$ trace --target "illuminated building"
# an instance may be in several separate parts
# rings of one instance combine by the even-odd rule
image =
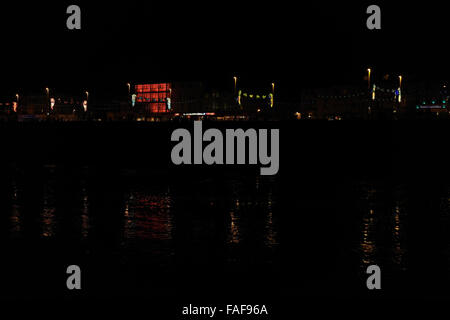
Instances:
[[[139,113],[152,114],[152,116],[163,116],[170,113],[204,112],[202,103],[202,99],[204,92],[203,84],[199,82],[163,82],[165,83],[141,84],[143,83],[134,85],[134,92],[131,96],[131,104],[135,111]]]
[[[135,99],[136,105],[142,107],[146,113],[165,113],[169,111],[171,107],[171,97],[172,85],[169,83],[158,83],[156,84],[139,84],[135,85],[135,91],[136,95]]]

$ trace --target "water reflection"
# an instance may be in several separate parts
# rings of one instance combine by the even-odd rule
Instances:
[[[267,196],[267,212],[265,222],[265,237],[264,242],[267,247],[271,248],[277,245],[278,245],[278,237],[276,229],[274,223],[273,210],[272,191],[270,191]]]
[[[133,209],[130,210],[130,203],[134,202],[134,198],[133,194],[130,194],[126,202],[125,201],[124,216],[124,238],[127,239],[131,239],[136,238],[135,214],[135,210]]]
[[[11,198],[12,202],[11,215],[10,219],[11,227],[10,231],[12,237],[19,237],[21,236],[22,228],[22,207],[19,202],[19,189],[15,180],[13,180],[12,185],[12,191]]]
[[[359,249],[361,253],[361,263],[360,267],[365,271],[368,265],[375,264],[378,248],[376,240],[376,225],[378,220],[377,217],[378,212],[377,211],[376,201],[378,196],[377,191],[375,187],[370,184],[362,187],[362,195],[361,200],[363,201],[362,206],[363,210],[362,229],[362,234],[361,239],[359,243]]]
[[[185,252],[198,252],[215,262],[219,261],[236,262],[238,266],[263,261],[268,265],[274,261],[277,253],[275,249],[279,244],[279,230],[277,206],[278,196],[272,180],[259,177],[239,177],[220,180],[208,180],[198,194],[192,195],[192,190],[180,189],[176,183],[172,192],[166,184],[156,184],[132,180],[108,179],[108,188],[103,188],[102,176],[80,173],[79,169],[47,167],[30,175],[23,174],[13,178],[18,182],[9,183],[4,189],[8,191],[8,236],[14,237],[19,235],[31,241],[41,238],[58,239],[58,243],[84,247],[97,246],[103,249],[104,242],[112,238],[114,252],[119,251],[125,259],[143,258],[154,263],[171,263],[177,248],[188,248],[177,257],[183,262]],[[118,196],[122,199],[105,204],[107,200]],[[218,188],[217,181],[222,184]]]
[[[406,218],[406,212],[404,204],[404,186],[398,186],[393,189],[389,189],[389,193],[384,190],[382,185],[376,187],[368,185],[361,189],[363,194],[360,199],[362,202],[363,214],[361,228],[361,237],[359,242],[360,262],[360,267],[364,270],[370,265],[384,263],[388,264],[403,271],[406,270],[406,266],[405,255],[407,251],[406,244],[406,234],[404,226],[404,221]],[[396,199],[392,202],[390,196]]]
[[[170,192],[159,194],[133,191],[129,193],[126,199],[124,207],[124,222],[123,233],[124,239],[159,240],[169,240],[173,239],[174,221],[172,210],[172,198]]]
[[[403,270],[405,269],[404,260],[405,249],[404,246],[404,239],[403,241],[404,235],[402,221],[401,217],[402,215],[402,209],[398,201],[394,206],[392,220],[393,218],[393,228],[392,232],[393,238],[393,260],[394,264],[401,268]]]
[[[231,211],[230,214],[230,226],[228,236],[228,243],[237,244],[239,244],[240,240],[239,221],[234,211]]]
[[[88,237],[90,227],[89,210],[89,199],[86,188],[83,185],[81,194],[82,198],[81,217],[81,235],[84,240]]]
[[[278,236],[277,225],[275,221],[273,206],[274,205],[273,192],[260,177],[256,177],[254,185],[250,187],[239,182],[233,181],[231,185],[232,189],[228,221],[227,234],[226,240],[228,244],[238,245],[243,241],[245,236],[252,232],[261,237],[261,244],[268,248],[272,248],[278,244]]]
[[[375,258],[377,251],[377,247],[375,239],[375,225],[376,223],[375,212],[373,209],[369,209],[365,215],[363,219],[363,223],[362,238],[360,243],[360,247],[362,254],[361,258],[362,266],[365,269],[369,265],[375,264]]]
[[[55,191],[54,186],[55,184],[53,180],[49,180],[44,186],[43,197],[43,202],[41,214],[41,236],[47,238],[53,237],[55,234],[56,225],[55,216],[56,207],[55,209]]]

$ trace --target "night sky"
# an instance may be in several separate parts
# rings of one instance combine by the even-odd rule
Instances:
[[[268,3],[260,1],[210,1],[206,2],[188,1],[128,1],[95,1],[79,1],[52,3],[46,1],[1,3],[0,24],[2,41],[1,84],[4,93],[48,86],[69,89],[88,89],[108,93],[124,89],[127,81],[201,80],[211,87],[232,90],[232,76],[238,75],[241,86],[251,87],[268,86],[275,80],[280,95],[291,96],[299,87],[319,87],[337,84],[361,84],[368,66],[374,69],[374,77],[387,73],[402,73],[406,79],[437,80],[446,79],[449,68],[447,46],[450,20],[444,3],[396,1],[396,5],[377,2],[351,3],[340,1],[331,2],[279,1]],[[378,4],[382,10],[382,31],[371,31],[366,29],[366,7],[371,4]],[[66,7],[71,4],[80,5],[82,12],[82,31],[66,30]]]

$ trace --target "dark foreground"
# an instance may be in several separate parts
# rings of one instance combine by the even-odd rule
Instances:
[[[447,288],[450,284],[450,206],[449,157],[446,152],[449,129],[448,122],[312,122],[272,123],[210,123],[214,127],[242,127],[280,128],[280,171],[275,177],[259,176],[257,167],[176,167],[170,164],[170,134],[176,125],[96,124],[27,124],[0,127],[2,146],[0,193],[1,281],[0,296],[7,299],[26,298],[87,299],[95,298],[144,300],[150,298],[159,308],[170,303],[175,316],[178,306],[195,302],[272,304],[277,301],[356,299],[450,297]],[[367,291],[365,269],[370,263],[382,267],[382,291],[374,292]],[[66,290],[66,267],[73,263],[82,268],[82,290],[77,292]]]

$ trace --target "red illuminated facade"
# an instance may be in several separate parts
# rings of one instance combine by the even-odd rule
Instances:
[[[172,87],[170,83],[159,83],[157,84],[141,84],[135,85],[136,103],[144,107],[145,112],[150,113],[165,113],[169,111],[171,100]]]

